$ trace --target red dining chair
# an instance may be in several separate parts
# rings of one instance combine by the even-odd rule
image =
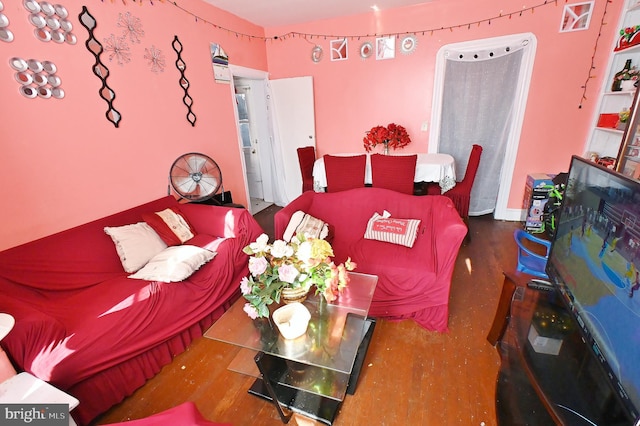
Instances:
[[[417,155],[389,155],[373,154],[371,157],[372,179],[372,187],[384,188],[407,194],[413,195],[414,191],[414,181],[417,159]]]
[[[327,182],[326,192],[336,192],[356,188],[364,187],[366,163],[366,154],[353,156],[341,156],[323,155]]]
[[[442,195],[451,198],[458,212],[467,224],[468,223],[469,209],[472,186],[476,176],[480,161],[480,159],[483,149],[480,145],[474,144],[472,147],[464,177],[461,181],[457,182],[454,187]],[[439,185],[431,185],[428,189],[428,195],[440,195],[441,193]]]
[[[297,154],[301,172],[302,180],[302,192],[308,191],[314,189],[313,174],[313,168],[316,157],[315,150],[314,146],[308,146],[304,147],[297,148]]]

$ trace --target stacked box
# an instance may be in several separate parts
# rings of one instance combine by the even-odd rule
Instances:
[[[523,202],[523,208],[526,212],[525,230],[532,233],[539,232],[543,232],[544,228],[544,218],[543,216],[544,208],[549,199],[549,194],[553,187],[553,179],[555,175],[540,173],[527,175],[527,177]]]

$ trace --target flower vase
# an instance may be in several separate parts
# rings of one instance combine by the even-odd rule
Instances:
[[[295,302],[301,303],[305,301],[307,297],[309,290],[302,287],[294,288],[286,287],[281,290],[281,299],[283,303],[287,304]]]
[[[388,142],[384,142],[384,149],[383,151],[384,155],[389,155],[389,149]]]

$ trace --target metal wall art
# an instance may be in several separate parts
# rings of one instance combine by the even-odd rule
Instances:
[[[77,40],[76,36],[72,32],[73,24],[68,20],[69,14],[66,8],[59,4],[54,5],[46,1],[28,0],[23,0],[23,6],[30,14],[28,18],[29,22],[35,27],[34,32],[36,38],[44,42],[52,41],[56,43],[60,43],[76,44]]]
[[[186,116],[187,120],[191,123],[192,126],[195,126],[196,118],[195,114],[192,111],[193,100],[188,93],[188,89],[190,84],[183,73],[186,71],[186,66],[185,62],[181,59],[181,54],[183,47],[176,34],[173,41],[172,46],[177,55],[177,59],[175,63],[177,68],[180,73],[180,78],[179,83],[183,90],[185,94],[183,98],[183,103],[187,106],[188,112]]]
[[[0,0],[0,41],[7,42],[11,42],[14,38],[13,34],[8,28],[10,22],[7,16],[3,13],[4,9],[4,4]]]
[[[24,59],[15,57],[10,59],[9,64],[15,72],[14,76],[16,80],[20,85],[19,90],[22,95],[28,98],[32,98],[39,97],[45,99],[53,98],[60,99],[64,97],[64,91],[60,86],[62,81],[56,73],[58,68],[53,62],[47,61],[41,61],[34,59]]]
[[[317,45],[315,45],[312,50],[311,57],[312,61],[316,63],[320,62],[322,59],[323,55],[323,51],[321,47]]]
[[[89,36],[85,44],[87,48],[95,57],[95,62],[92,68],[93,73],[101,80],[102,86],[99,92],[100,97],[104,99],[108,105],[108,109],[105,114],[107,119],[114,124],[117,129],[121,120],[121,114],[112,106],[116,96],[114,91],[108,86],[107,81],[109,74],[109,70],[101,61],[100,57],[103,51],[103,47],[95,37],[93,32],[97,25],[95,18],[89,12],[84,5],[79,16],[80,23],[87,29]]]
[[[156,49],[155,45],[152,45],[151,48],[145,48],[144,60],[145,58],[150,66],[151,71],[155,73],[159,73],[164,72],[165,64],[165,56],[160,49]]]

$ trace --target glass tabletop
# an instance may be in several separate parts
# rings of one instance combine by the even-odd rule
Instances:
[[[345,288],[336,301],[327,303],[321,295],[316,295],[312,289],[304,304],[310,312],[312,316],[305,334],[298,338],[289,340],[283,338],[270,318],[251,319],[243,310],[245,299],[241,298],[228,310],[204,333],[205,337],[297,362],[338,371],[344,373],[350,373],[360,344],[369,324],[366,320],[378,278],[378,276],[351,272],[349,285]],[[279,306],[274,304],[272,311]]]

